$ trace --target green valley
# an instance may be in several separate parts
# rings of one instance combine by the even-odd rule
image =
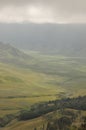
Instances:
[[[15,115],[20,113],[20,111],[25,110],[30,110],[33,105],[37,105],[38,104],[65,98],[71,98],[86,95],[86,59],[81,57],[68,57],[61,55],[56,55],[44,54],[36,51],[32,51],[24,52],[19,50],[15,48],[10,45],[1,43],[0,46],[0,118],[6,118],[6,116],[10,117],[10,114]],[[16,119],[9,123],[6,127],[6,130],[12,130],[10,129],[16,130],[14,129],[20,130],[22,126],[22,130],[27,130],[29,127],[29,130],[35,129],[32,125],[32,123],[39,129],[38,127],[42,127],[43,123],[47,125],[46,123],[48,123],[42,115],[41,117],[37,117],[37,119],[35,119],[23,122],[24,121],[17,121]],[[54,111],[53,113],[51,112],[50,116],[54,117]],[[57,117],[59,113],[57,111]],[[45,114],[46,118],[48,118],[47,114],[46,116]],[[5,127],[1,129],[4,130],[5,128]],[[19,125],[19,127],[16,126]]]

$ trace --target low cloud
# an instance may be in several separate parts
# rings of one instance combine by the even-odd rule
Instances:
[[[26,23],[30,22],[37,23],[86,23],[86,1],[84,0],[0,0],[0,22],[9,23]]]

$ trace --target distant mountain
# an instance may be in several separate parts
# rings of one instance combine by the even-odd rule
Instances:
[[[27,55],[21,51],[14,47],[9,44],[3,44],[1,41],[0,43],[0,62],[4,63],[8,63],[16,65],[26,65],[28,61],[32,59],[32,57],[28,55]]]
[[[1,41],[7,42],[10,43],[20,49],[27,50],[39,51],[43,53],[53,54],[54,53],[61,55],[71,56],[84,57],[86,56],[86,24],[65,24],[61,25],[57,24],[0,24],[0,33]]]

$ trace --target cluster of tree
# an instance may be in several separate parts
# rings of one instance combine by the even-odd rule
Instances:
[[[72,126],[73,120],[71,118],[64,116],[60,118],[55,120],[56,121],[50,122],[48,122],[47,127],[47,129],[45,130],[73,130],[71,129],[76,130],[86,130],[86,122],[83,121],[83,124],[82,122],[79,128],[76,126]]]
[[[31,110],[27,111],[29,110],[24,110],[20,112],[19,119],[20,120],[26,120],[35,118],[41,116],[50,112],[55,111],[59,109],[70,108],[78,110],[86,110],[86,96],[82,96],[84,97],[70,98],[69,98],[58,100],[52,101],[44,103],[37,104],[32,107]]]
[[[22,110],[19,114],[14,116],[15,115],[8,115],[2,118],[0,118],[0,127],[2,127],[9,123],[9,122],[15,118],[17,118],[19,120],[26,120],[33,119],[48,113],[51,112],[58,110],[61,110],[65,108],[70,108],[80,110],[86,110],[86,96],[82,96],[84,97],[71,98],[67,98],[59,100],[51,101],[43,103],[33,105],[30,110]],[[72,112],[71,114],[73,114]]]
[[[86,116],[84,117],[83,118],[83,122],[78,130],[86,130]]]
[[[57,109],[64,108],[70,108],[80,110],[86,110],[86,96],[81,97],[80,95],[79,97],[75,98],[66,98],[59,100],[52,101],[50,102],[55,104],[53,105],[56,105]]]
[[[4,127],[6,125],[11,121],[14,119],[15,119],[15,115],[10,114],[8,115],[7,115],[2,118],[0,118],[0,127]]]
[[[81,115],[80,111],[76,111],[76,112],[72,111],[72,110],[65,110],[62,112],[63,114],[61,117],[55,119],[52,119],[48,121],[47,126],[43,124],[43,126],[40,127],[40,130],[86,130],[86,116],[83,117],[79,115]],[[75,122],[78,119],[79,122],[80,123],[80,126],[79,126],[76,124],[74,125],[73,123],[75,123]],[[38,130],[38,128],[34,128],[34,130]],[[80,116],[81,117],[79,121],[79,117],[78,116]],[[80,120],[82,121],[80,122]],[[82,118],[82,120],[81,119]]]
[[[64,116],[60,118],[55,120],[56,121],[50,122],[47,124],[47,129],[45,130],[69,130],[70,126],[71,126],[72,122],[71,118]]]
[[[41,108],[39,107],[36,109],[32,109],[28,111],[29,110],[23,110],[21,111],[19,116],[18,119],[21,120],[26,120],[33,119],[48,113],[55,110],[54,109],[53,107],[45,107]]]
[[[81,111],[74,112],[73,110],[68,110],[62,109],[58,112],[60,112],[60,114],[64,116],[71,117],[71,120],[72,122],[75,121],[78,116],[80,117],[81,113]]]

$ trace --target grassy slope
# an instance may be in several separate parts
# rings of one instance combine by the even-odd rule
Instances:
[[[23,108],[26,108],[30,106],[35,103],[37,103],[43,101],[52,100],[60,96],[74,96],[85,95],[86,91],[86,61],[85,59],[75,58],[71,57],[71,58],[60,56],[54,56],[44,55],[37,53],[29,52],[29,55],[35,59],[35,60],[31,61],[33,62],[27,61],[27,67],[23,66],[18,67],[20,66],[13,64],[15,65],[9,64],[7,65],[3,63],[0,63],[0,115],[2,116],[9,113],[14,113],[18,111]]]
[[[0,115],[3,115],[10,112],[10,113],[14,111],[15,113],[18,109],[19,110],[24,107],[27,107],[33,104],[41,101],[52,100],[56,98],[55,94],[56,94],[61,91],[64,91],[59,89],[59,85],[56,89],[56,85],[52,86],[53,85],[47,85],[47,84],[43,82],[46,81],[46,75],[40,73],[39,75],[38,73],[30,70],[26,70],[18,69],[14,67],[9,66],[2,64],[0,64],[0,96]],[[50,79],[51,80],[52,76]],[[57,88],[57,92],[56,90]]]

